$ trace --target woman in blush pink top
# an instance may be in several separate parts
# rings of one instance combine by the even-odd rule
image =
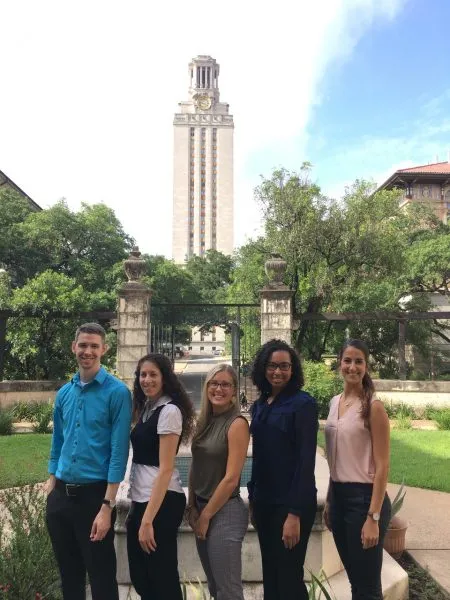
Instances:
[[[365,343],[359,340],[347,340],[339,355],[339,367],[344,380],[344,391],[332,399],[325,429],[327,455],[330,471],[330,482],[324,514],[325,521],[332,533],[340,556],[348,575],[352,590],[352,600],[382,600],[381,576],[383,541],[390,518],[391,506],[386,490],[389,467],[389,421],[382,402],[375,397],[373,383],[368,373],[369,352]]]

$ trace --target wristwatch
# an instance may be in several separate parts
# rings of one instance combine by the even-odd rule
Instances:
[[[105,498],[102,500],[102,504],[107,506],[112,509],[116,506],[116,504],[115,500],[110,500]]]
[[[376,512],[368,512],[368,516],[369,516],[376,522],[378,522],[380,519],[380,513]]]

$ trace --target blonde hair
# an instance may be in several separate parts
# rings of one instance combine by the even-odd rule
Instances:
[[[212,368],[207,374],[202,391],[200,410],[197,420],[193,441],[198,439],[209,423],[212,417],[212,406],[208,396],[208,383],[219,373],[224,372],[229,374],[233,381],[234,390],[235,392],[232,399],[232,404],[234,407],[237,414],[241,411],[237,399],[238,378],[235,369],[228,364],[222,363]]]

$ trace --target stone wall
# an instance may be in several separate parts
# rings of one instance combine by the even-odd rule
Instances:
[[[6,381],[0,382],[0,408],[11,406],[19,402],[44,402],[53,401],[56,395],[57,390],[64,385],[65,381],[40,381],[18,380],[16,381]]]
[[[401,402],[418,407],[423,407],[429,404],[438,407],[450,406],[450,381],[424,381],[392,380],[373,380],[378,397],[386,401],[391,401],[397,404]]]

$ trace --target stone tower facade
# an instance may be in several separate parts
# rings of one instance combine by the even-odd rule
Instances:
[[[182,264],[194,255],[203,256],[208,249],[215,249],[226,254],[232,254],[234,241],[233,220],[233,142],[234,126],[233,117],[229,113],[229,105],[220,101],[219,82],[219,66],[213,57],[201,55],[193,59],[189,65],[189,81],[188,100],[179,103],[179,110],[174,117],[174,177],[173,200],[173,232],[172,253],[176,264]]]

